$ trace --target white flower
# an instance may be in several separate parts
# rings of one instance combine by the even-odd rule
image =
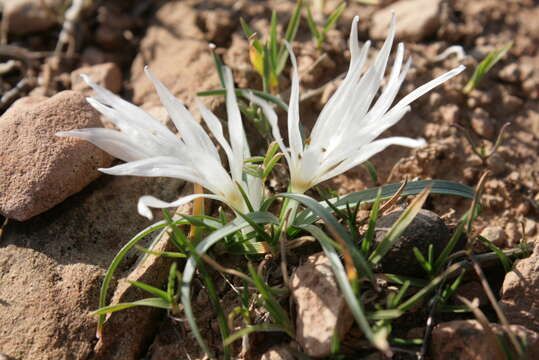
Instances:
[[[340,86],[324,107],[317,120],[306,143],[302,141],[299,124],[299,82],[296,61],[289,45],[289,50],[293,67],[291,93],[288,114],[288,126],[289,148],[284,145],[277,122],[277,116],[270,106],[261,99],[251,96],[251,100],[261,106],[272,127],[273,136],[281,148],[290,168],[291,184],[291,192],[302,193],[321,182],[343,173],[367,160],[390,145],[399,145],[418,148],[426,143],[423,139],[414,139],[403,137],[393,137],[375,140],[380,134],[400,120],[410,109],[409,104],[427,92],[463,71],[465,66],[460,66],[419,87],[403,98],[391,108],[393,102],[406,75],[411,63],[410,58],[403,67],[404,47],[402,43],[398,44],[397,52],[391,73],[383,90],[374,104],[372,104],[383,80],[395,34],[395,17],[392,18],[388,37],[373,64],[361,73],[367,59],[370,42],[366,42],[360,50],[358,43],[357,34],[358,17],[354,17],[349,42],[351,54],[351,61],[347,75]]]
[[[106,169],[98,169],[110,175],[127,175],[177,178],[201,185],[214,194],[193,194],[168,203],[151,196],[142,196],[138,203],[138,212],[151,220],[152,214],[149,207],[157,208],[176,207],[201,197],[215,199],[221,201],[237,211],[248,212],[248,207],[238,187],[242,187],[254,208],[258,209],[263,197],[263,186],[261,180],[243,173],[244,161],[250,154],[233,86],[232,74],[229,68],[225,72],[225,80],[227,93],[226,100],[230,143],[225,139],[222,126],[218,118],[200,102],[196,103],[207,126],[226,154],[230,173],[222,164],[217,149],[204,129],[178,99],[158,80],[146,68],[145,72],[154,84],[161,101],[179,132],[180,136],[175,135],[166,126],[138,107],[122,99],[83,76],[86,82],[96,91],[97,95],[87,99],[91,105],[115,124],[121,131],[103,128],[84,129],[60,132],[56,135],[73,137],[87,140],[126,163]]]

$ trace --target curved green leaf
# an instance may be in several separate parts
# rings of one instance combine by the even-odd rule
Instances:
[[[404,189],[401,196],[417,195],[425,188],[430,185],[432,186],[431,190],[431,194],[451,195],[472,199],[475,193],[473,189],[469,186],[445,180],[419,180],[421,181],[409,182]],[[346,205],[353,206],[359,202],[366,203],[371,203],[375,201],[379,189],[381,189],[381,199],[383,200],[391,198],[395,194],[402,184],[403,183],[391,184],[373,188],[349,194],[339,198],[329,199],[338,209],[344,209]],[[306,210],[297,215],[295,220],[293,226],[297,226],[301,224],[311,224],[320,218],[310,210]],[[326,208],[328,208],[327,204],[321,202],[320,204]]]

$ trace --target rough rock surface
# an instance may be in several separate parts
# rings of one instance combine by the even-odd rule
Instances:
[[[506,274],[502,287],[500,304],[504,312],[508,318],[513,323],[522,325],[532,330],[539,332],[539,257],[538,248],[536,248],[532,256],[516,261],[512,271]]]
[[[353,317],[335,279],[329,260],[322,252],[309,257],[306,262],[297,268],[290,280],[292,295],[297,305],[296,334],[296,340],[301,346],[307,355],[315,357],[329,356],[331,347],[331,340],[335,330],[340,337],[349,330],[353,322]]]
[[[79,193],[69,198],[54,208],[23,223],[12,221],[4,228],[0,250],[0,351],[17,359],[87,359],[92,354],[95,343],[96,319],[87,314],[97,308],[99,290],[103,275],[118,250],[132,237],[151,223],[136,213],[136,206],[139,196],[151,194],[169,201],[178,197],[182,181],[154,178],[118,177],[103,175]],[[118,279],[128,273],[138,254],[134,252],[125,257],[118,270]]]
[[[112,160],[111,156],[86,141],[56,137],[55,132],[73,129],[102,126],[97,112],[92,109],[81,94],[71,91],[64,91],[47,100],[39,102],[28,108],[19,105],[17,110],[9,111],[0,119],[0,213],[6,217],[22,221],[26,220],[49,209],[79,191],[100,175],[97,168],[109,166]]]
[[[122,88],[122,74],[118,65],[110,62],[91,66],[85,66],[76,70],[71,73],[71,90],[82,92],[86,95],[93,95],[93,91],[80,76],[82,74],[88,75],[94,82],[114,93],[119,93]]]
[[[433,243],[435,257],[439,255],[450,239],[450,231],[438,215],[428,210],[422,209],[410,224],[404,231],[388,253],[384,257],[380,263],[384,272],[413,276],[424,274],[424,271],[413,253],[413,248],[416,247],[426,256],[429,244]],[[403,212],[402,209],[389,214],[378,219],[376,226],[376,241],[380,242],[390,228]]]
[[[283,346],[284,345],[278,345],[280,346],[275,346],[266,351],[265,353],[261,355],[259,360],[294,360],[295,358],[288,349],[287,345]]]
[[[480,323],[476,320],[458,320],[439,324],[433,329],[432,336],[432,353],[433,359],[442,360],[451,360],[455,359],[464,360],[484,360],[488,359],[497,360],[502,360],[493,349],[497,345],[492,343],[491,339],[483,329]],[[524,337],[527,342],[528,359],[535,359],[539,357],[539,334],[520,325],[510,325],[510,330],[519,337]],[[504,331],[501,325],[497,324],[491,324],[493,330],[497,335],[502,335]]]
[[[422,40],[433,34],[436,30],[440,23],[440,12],[441,0],[401,0],[375,13],[372,20],[372,25],[370,28],[370,36],[374,39],[385,39],[387,34],[392,12],[394,12],[397,18],[397,25],[396,36],[399,41],[407,41],[414,42]]]
[[[149,307],[142,308],[133,308],[111,314],[107,319],[103,329],[103,335],[95,347],[95,359],[113,360],[136,359],[140,357],[144,347],[150,342],[157,328],[162,310]],[[159,287],[166,281],[172,260],[166,257],[148,256],[136,266],[134,270],[126,278]],[[125,281],[121,281],[118,285],[111,300],[113,304],[136,301],[145,298],[146,294],[138,288]],[[153,249],[157,251],[177,251],[176,247],[172,243],[167,229],[160,231]],[[180,213],[190,213],[190,203],[181,207]],[[128,336],[116,336],[116,334],[128,334]]]
[[[41,1],[29,0],[0,0],[0,9],[3,5],[3,17],[7,23],[8,32],[21,35],[45,30],[58,23],[60,18],[52,15],[62,7],[63,0],[45,0]]]
[[[198,25],[197,10],[183,2],[173,1],[167,3],[160,8],[140,45],[139,54],[132,64],[131,83],[133,90],[133,102],[140,104],[160,104],[158,96],[149,80],[144,73],[144,65],[147,65],[154,75],[163,82],[168,89],[188,105],[192,105],[196,92],[213,89],[220,88],[218,76],[203,32]],[[212,103],[221,104],[223,100],[219,97],[203,98],[212,109]]]

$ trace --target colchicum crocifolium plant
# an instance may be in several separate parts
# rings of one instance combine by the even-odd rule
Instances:
[[[223,341],[224,359],[231,358],[231,343],[253,331],[275,329],[294,337],[294,325],[278,300],[288,289],[268,285],[249,261],[248,267],[250,276],[238,270],[224,269],[207,254],[214,245],[225,239],[224,251],[246,255],[271,253],[281,257],[283,283],[287,275],[285,243],[301,232],[308,232],[318,241],[329,260],[343,295],[365,337],[378,349],[389,353],[388,337],[392,318],[379,320],[381,315],[398,317],[434,288],[445,277],[432,270],[432,280],[426,288],[409,298],[405,297],[410,282],[405,282],[398,295],[390,301],[386,312],[381,310],[369,319],[366,315],[367,308],[360,295],[361,287],[376,283],[372,271],[421,208],[429,192],[474,198],[473,190],[466,186],[445,181],[419,181],[407,187],[394,184],[345,196],[338,201],[355,198],[351,203],[328,202],[328,207],[303,194],[311,188],[364,162],[390,145],[417,147],[424,145],[425,140],[402,137],[377,138],[409,112],[411,102],[461,72],[465,67],[460,66],[419,87],[392,106],[411,64],[410,59],[404,63],[404,46],[399,43],[391,72],[380,93],[395,34],[395,17],[392,18],[387,39],[371,66],[364,70],[371,42],[358,47],[357,17],[353,20],[350,38],[351,63],[345,79],[321,112],[308,138],[303,140],[300,131],[299,104],[299,79],[295,57],[289,44],[285,44],[289,51],[292,64],[292,84],[288,112],[288,147],[284,144],[278,125],[278,116],[269,103],[250,92],[249,99],[260,107],[270,124],[274,140],[265,157],[251,157],[230,69],[223,67],[223,79],[226,95],[228,141],[219,119],[201,103],[197,104],[209,134],[175,96],[146,69],[146,73],[153,83],[161,100],[179,133],[175,135],[167,127],[138,107],[122,99],[84,77],[97,94],[87,99],[91,105],[114,123],[119,130],[101,128],[66,131],[58,134],[87,140],[126,163],[100,171],[114,175],[155,176],[178,178],[203,186],[210,194],[193,194],[169,203],[148,195],[139,198],[138,210],[141,215],[152,218],[151,208],[177,207],[199,198],[208,198],[220,201],[232,209],[239,218],[229,221],[226,217],[182,216],[174,221],[165,210],[165,219],[140,232],[120,250],[107,271],[100,295],[98,333],[102,330],[105,314],[133,306],[154,306],[172,311],[174,315],[183,312],[198,343],[210,358],[215,358],[198,329],[191,304],[190,285],[197,267],[212,302]],[[106,307],[107,291],[119,262],[138,241],[154,230],[172,227],[172,240],[180,252],[159,252],[143,249],[153,255],[187,259],[182,274],[172,265],[166,291],[137,281],[131,283],[158,297]],[[240,295],[243,308],[231,315],[243,317],[245,329],[232,333],[219,301],[212,279],[204,269],[207,264],[243,280],[244,285]],[[381,198],[418,195],[377,247],[372,242]],[[337,206],[345,205],[348,211],[366,201],[374,203],[367,233],[360,241],[357,231],[349,232],[333,214],[340,211]],[[266,199],[265,178],[279,157],[278,146],[289,167],[289,193]],[[273,323],[254,324],[250,315],[250,297],[254,291],[252,299],[266,308]],[[438,260],[428,256],[430,262],[437,261],[428,269],[441,269],[461,233],[457,233]],[[191,224],[204,227],[204,239],[187,237],[180,226]],[[279,218],[267,211],[274,198],[285,198]],[[258,162],[264,165],[264,176],[247,170]],[[227,160],[226,168],[210,135],[222,148]],[[351,212],[347,218],[350,229],[355,229],[356,215]],[[359,282],[356,269],[371,282]],[[324,220],[332,236],[317,222],[318,218]],[[295,215],[301,202],[305,210]]]

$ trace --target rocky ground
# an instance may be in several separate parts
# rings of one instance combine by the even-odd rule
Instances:
[[[55,52],[64,22],[70,23],[69,0],[0,0],[3,6],[0,43],[0,220],[7,219],[0,234],[0,352],[13,359],[146,359],[197,358],[202,356],[187,327],[159,311],[136,308],[112,315],[99,342],[95,335],[96,319],[87,314],[96,307],[102,277],[111,260],[126,241],[150,223],[136,213],[136,200],[146,193],[169,201],[191,191],[191,187],[175,179],[116,177],[100,174],[96,169],[117,161],[88,143],[53,136],[56,131],[86,127],[112,126],[86,103],[83,96],[91,93],[78,75],[83,73],[150,112],[165,123],[169,121],[143,69],[146,64],[188,107],[193,105],[197,92],[221,87],[207,43],[214,43],[225,63],[233,69],[237,88],[261,88],[261,81],[249,63],[248,43],[238,23],[241,16],[261,34],[267,34],[272,9],[276,9],[280,23],[285,23],[292,12],[294,1],[218,0],[89,2],[73,19],[73,32],[61,42],[60,52]],[[462,63],[468,66],[466,72],[416,101],[404,119],[385,134],[425,138],[429,145],[415,151],[395,146],[372,158],[381,184],[399,182],[405,178],[445,179],[475,186],[484,168],[492,171],[485,185],[482,212],[475,229],[502,248],[513,248],[524,238],[533,243],[539,239],[539,56],[538,4],[534,1],[460,0],[382,0],[380,5],[366,5],[351,1],[321,50],[316,49],[304,19],[293,47],[298,59],[303,94],[310,94],[301,102],[302,119],[308,128],[336,87],[348,63],[347,39],[353,15],[360,15],[360,42],[372,38],[379,49],[392,10],[398,19],[397,39],[404,42],[414,65],[405,82],[401,94]],[[504,279],[503,272],[492,276],[493,288],[514,331],[528,338],[530,360],[539,356],[539,252],[519,261]],[[484,329],[476,320],[440,319],[433,331],[429,356],[433,359],[491,359]],[[328,284],[325,293],[338,300],[330,306],[301,302],[300,288],[295,313],[316,309],[326,313],[323,325],[333,324],[354,341],[343,300],[330,294],[335,283],[322,257],[300,258],[292,281],[309,282],[309,273],[320,272]],[[322,329],[299,345],[282,336],[257,336],[257,349],[246,358],[294,359],[284,344],[313,356],[323,354],[332,330],[323,338],[322,325],[298,314],[297,326],[302,329]],[[169,264],[159,259],[139,264],[134,253],[121,267],[121,276],[160,284],[165,280]],[[514,46],[470,95],[461,91],[479,61],[489,52],[513,40]],[[463,199],[435,196],[428,199],[426,208],[441,216],[450,228],[470,205]],[[375,186],[365,169],[359,167],[325,184],[343,194]],[[473,140],[492,147],[503,124],[510,122],[498,152],[484,164],[474,152],[463,131],[469,131]],[[201,313],[199,323],[210,344],[217,347],[220,339],[212,318],[202,313],[210,304],[201,291],[194,304]],[[120,280],[112,298],[116,301],[138,300],[143,295]],[[464,296],[477,296],[487,304],[477,280],[471,279],[462,290]],[[436,56],[451,45],[462,45],[466,55],[462,60],[453,54],[441,60]],[[207,97],[202,100],[217,113],[223,115],[223,97]],[[422,323],[402,324],[401,333],[421,332]],[[289,85],[289,74],[282,75],[279,92],[286,95]],[[326,9],[334,9],[339,1],[327,0]],[[493,331],[503,333],[504,329],[498,326]]]

